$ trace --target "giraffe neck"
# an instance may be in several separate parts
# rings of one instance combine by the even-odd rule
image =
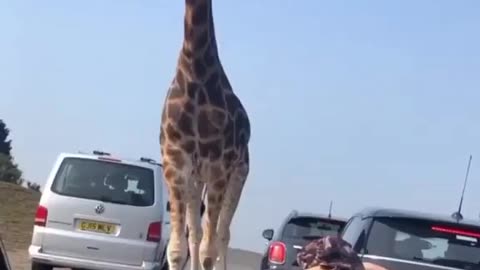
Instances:
[[[218,55],[212,11],[212,0],[185,0],[186,5],[185,6],[184,33],[183,51],[185,55],[189,56],[189,55],[193,56],[197,54],[203,54],[207,50],[209,50],[211,55]]]

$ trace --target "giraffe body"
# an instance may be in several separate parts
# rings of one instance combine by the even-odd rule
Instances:
[[[179,270],[184,263],[188,247],[190,251],[191,270],[221,268],[227,267],[225,259],[230,237],[230,226],[240,198],[249,170],[249,154],[248,145],[250,137],[250,123],[246,111],[239,99],[234,93],[219,59],[215,36],[212,12],[211,0],[186,0],[185,5],[184,42],[179,56],[175,75],[167,94],[161,120],[160,142],[164,168],[164,178],[167,184],[171,209],[171,233],[167,251],[168,262],[171,270]],[[206,186],[206,210],[202,227],[200,215],[201,192]],[[184,236],[187,225],[189,230],[188,239]]]

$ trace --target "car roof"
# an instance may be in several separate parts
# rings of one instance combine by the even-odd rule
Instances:
[[[59,154],[59,158],[63,159],[69,157],[75,158],[94,159],[96,160],[101,157],[107,159],[116,159],[120,160],[124,164],[131,165],[148,168],[155,170],[162,166],[160,165],[162,164],[156,163],[152,160],[152,162],[142,161],[140,159],[138,160],[129,159],[116,156],[108,155],[100,155],[78,152],[80,153],[75,153],[63,152]]]
[[[316,213],[306,212],[293,211],[292,218],[297,217],[309,217],[323,219],[329,220],[328,219],[335,221],[340,221],[346,223],[347,219],[340,217],[333,217],[335,216],[329,217],[328,215]]]
[[[463,225],[472,226],[480,226],[480,220],[468,219],[464,218],[458,221],[450,215],[430,213],[410,210],[389,208],[373,207],[369,207],[371,208],[366,208],[356,214],[364,217],[381,217],[404,218],[411,218],[449,223],[455,223]]]

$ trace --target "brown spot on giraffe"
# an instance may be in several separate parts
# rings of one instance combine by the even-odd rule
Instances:
[[[183,155],[184,155],[182,151],[178,149],[170,148],[172,147],[167,147],[164,154],[165,155],[169,157],[168,162],[177,170],[178,170],[182,169],[185,163],[185,161]],[[166,166],[165,171],[167,171],[172,168]],[[168,177],[167,180],[169,179]]]
[[[229,240],[229,227],[239,201],[248,170],[249,164],[243,153],[248,152],[248,145],[250,137],[250,125],[247,113],[239,99],[233,92],[218,55],[212,12],[212,0],[185,0],[184,38],[178,61],[176,74],[168,91],[161,117],[160,140],[160,147],[164,163],[164,176],[168,189],[171,202],[171,224],[172,228],[170,238],[178,241],[170,241],[167,256],[171,270],[179,270],[181,266],[177,258],[185,259],[186,255],[180,248],[187,242],[183,234],[186,223],[194,224],[200,217],[190,215],[186,218],[189,209],[200,208],[198,186],[205,184],[207,191],[207,213],[203,228],[203,234],[199,248],[195,241],[188,241],[192,249],[200,252],[192,254],[191,269],[211,270],[214,266],[218,255],[220,260],[224,257]],[[199,235],[189,235],[194,240]],[[217,246],[217,236],[222,245]],[[188,230],[196,234],[196,230],[192,230]]]
[[[222,179],[217,181],[216,181],[213,186],[215,189],[216,190],[223,191],[226,185],[226,181]]]
[[[177,175],[174,169],[170,167],[168,167],[168,168],[164,170],[164,175],[166,179],[173,179]]]
[[[171,192],[174,200],[179,201],[183,200],[182,199],[182,195],[181,191],[177,186],[173,185],[170,189],[171,189]],[[174,185],[176,180],[174,180],[173,179]]]

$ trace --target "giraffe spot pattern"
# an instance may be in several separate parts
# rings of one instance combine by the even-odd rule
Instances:
[[[188,140],[190,141],[183,142],[182,145],[182,150],[183,148],[186,152],[186,153],[190,154],[194,153],[194,152],[196,149],[196,143],[192,140]]]
[[[226,180],[222,179],[217,181],[216,181],[213,186],[216,191],[223,191],[225,189],[226,185]]]
[[[200,50],[206,46],[207,46],[209,37],[208,35],[208,31],[209,30],[205,29],[195,37],[192,43],[193,45],[193,49],[196,50]]]
[[[207,104],[207,100],[206,95],[203,90],[204,89],[199,89],[198,94],[198,106],[203,106]]]
[[[185,96],[185,89],[176,85],[173,85],[169,91],[169,99],[172,100],[182,98]]]
[[[222,155],[222,151],[221,147],[223,146],[222,143],[222,139],[217,139],[206,142],[199,142],[198,145],[199,149],[199,153],[201,157],[210,159],[211,161],[215,161],[219,159]]]
[[[167,125],[165,129],[165,136],[168,137],[168,140],[174,143],[180,141],[182,137],[180,133],[175,129],[171,123],[167,123]]]
[[[200,138],[208,138],[216,135],[220,132],[219,128],[215,126],[215,124],[211,121],[210,112],[206,110],[202,110],[199,112],[198,119],[199,123],[203,123],[200,125],[198,125],[198,134]]]
[[[174,149],[167,147],[165,152],[166,157],[169,161],[169,163],[177,169],[179,169],[183,168],[184,164],[185,164],[184,155],[182,151],[177,149]]]
[[[195,10],[195,12],[193,12],[192,20],[192,24],[195,26],[205,25],[208,22],[209,8],[206,2],[203,2],[198,5],[199,6],[193,7]]]
[[[208,67],[212,67],[216,62],[217,64],[217,59],[212,48],[210,48],[206,50],[203,56],[203,60],[205,64]]]
[[[173,196],[174,200],[171,204],[173,205],[171,206],[178,206],[178,207],[177,211],[178,209],[181,213],[181,204],[183,203],[179,202],[182,200],[182,195],[180,189],[178,187],[172,186],[170,189],[170,190],[172,194],[172,198]]]
[[[207,69],[208,68],[204,65],[203,61],[198,60],[200,59],[195,59],[193,62],[193,71],[195,75],[201,78],[202,78],[206,75]]]
[[[201,88],[200,84],[193,82],[187,82],[187,84],[186,85],[188,98],[192,99],[192,100],[196,98],[197,93],[199,92]]]
[[[185,184],[185,179],[183,177],[179,176],[178,176],[174,178],[174,185],[181,186]]]
[[[177,132],[181,133],[187,136],[194,136],[193,125],[193,120],[191,116],[185,109],[185,106],[179,102],[172,102],[167,104],[167,108],[168,116],[170,123],[174,123],[177,128],[178,128]]]
[[[176,177],[176,172],[173,168],[167,167],[169,168],[165,168],[164,173],[164,177],[168,182],[169,180],[167,179],[174,179],[172,178]]]
[[[187,113],[190,114],[194,114],[195,110],[195,108],[191,100],[187,100],[184,104],[184,108]]]

